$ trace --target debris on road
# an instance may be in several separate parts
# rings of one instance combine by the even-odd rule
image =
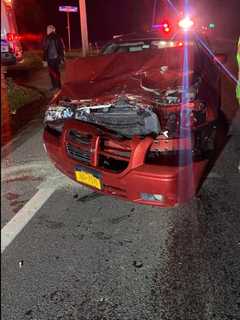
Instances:
[[[20,269],[21,267],[22,269],[22,267],[24,263],[23,259],[22,261],[21,259],[18,264]]]
[[[137,268],[141,268],[143,265],[143,263],[139,261],[134,261],[133,264],[134,267]]]

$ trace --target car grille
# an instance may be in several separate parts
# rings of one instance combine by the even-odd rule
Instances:
[[[98,135],[94,135],[88,132],[82,132],[76,129],[70,129],[65,137],[67,138],[65,143],[66,151],[69,157],[90,166],[96,167],[98,166],[102,168],[115,173],[119,173],[125,170],[128,166],[130,160],[131,152],[131,147],[129,146],[129,142],[122,142],[118,140],[113,140],[109,137],[103,135],[99,137]]]
[[[75,129],[70,129],[67,136],[66,150],[68,155],[72,158],[81,162],[83,162],[90,165],[92,160],[92,149],[93,137],[92,135],[88,133],[80,132],[79,131]]]
[[[85,163],[90,164],[91,160],[91,154],[90,150],[83,150],[78,147],[75,146],[69,143],[66,146],[66,148],[68,155],[72,158],[76,160],[78,160]]]
[[[68,136],[70,141],[74,143],[87,145],[91,143],[92,137],[90,134],[85,134],[81,133],[76,130],[70,130]]]
[[[115,139],[115,143],[117,142],[117,145],[113,146],[108,138],[106,138],[102,141],[101,146],[99,161],[99,165],[105,169],[106,169],[115,173],[119,173],[125,170],[128,166],[130,159],[131,153],[131,149],[128,144],[122,143],[118,141],[118,142]]]

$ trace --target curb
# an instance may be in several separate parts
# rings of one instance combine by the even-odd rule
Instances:
[[[1,145],[2,147],[13,139],[14,136],[27,124],[31,121],[39,117],[42,118],[47,103],[50,98],[44,95],[41,98],[31,103],[25,105],[18,109],[15,114],[9,114],[9,118],[1,124]]]

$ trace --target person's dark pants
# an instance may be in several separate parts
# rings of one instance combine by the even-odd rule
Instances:
[[[51,79],[52,87],[55,89],[59,88],[60,90],[61,86],[60,71],[60,69],[59,71],[60,63],[59,59],[50,59],[46,62],[48,62],[48,66],[49,74]]]

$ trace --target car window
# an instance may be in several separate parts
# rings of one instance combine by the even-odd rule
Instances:
[[[117,47],[118,47],[117,44],[113,43],[109,44],[107,44],[102,50],[101,54],[105,55],[107,54],[111,54],[115,52]]]
[[[115,53],[130,52],[137,52],[142,51],[148,49],[150,49],[150,44],[142,41],[140,42],[134,42],[116,43],[111,43],[106,45],[103,49],[101,53],[103,55]]]
[[[182,41],[172,40],[147,40],[149,41],[132,42],[114,43],[110,43],[108,44],[102,49],[101,54],[105,55],[108,54],[116,53],[129,52],[139,52],[144,50],[153,49],[161,49],[175,47],[184,45]]]
[[[141,46],[132,46],[134,47],[129,47],[129,52],[136,52],[143,51],[143,47]]]
[[[116,51],[117,52],[138,52],[143,50],[144,48],[144,42],[137,42],[133,43],[129,42],[131,43],[127,42],[129,43],[122,43],[117,45],[119,46]]]
[[[121,53],[128,52],[128,47],[124,47],[118,46],[116,47],[114,52],[117,53]]]

